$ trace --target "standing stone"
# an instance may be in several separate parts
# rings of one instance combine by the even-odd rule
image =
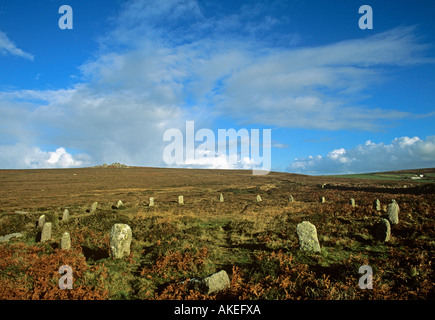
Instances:
[[[90,211],[91,213],[96,211],[98,204],[98,202],[94,202],[91,207]]]
[[[399,221],[398,214],[400,210],[399,206],[395,200],[392,200],[392,201],[388,206],[387,210],[388,218],[391,224],[398,224]]]
[[[382,219],[378,224],[376,227],[376,236],[377,240],[381,241],[386,242],[390,240],[391,233],[391,229],[389,221],[386,219]]]
[[[120,200],[119,199],[116,205],[116,208],[119,209],[124,206],[123,202]]]
[[[154,199],[155,198],[151,197],[149,199],[149,207],[155,206],[154,205]]]
[[[184,204],[184,198],[181,194],[181,196],[178,196],[178,203],[180,204]]]
[[[45,215],[41,215],[38,220],[38,229],[42,229],[44,225],[46,220],[46,216]]]
[[[62,220],[62,222],[68,222],[70,217],[68,209],[65,209],[63,213]]]
[[[124,224],[115,224],[112,228],[110,234],[110,253],[113,259],[121,259],[130,255],[130,247],[132,239],[132,233],[131,229],[128,225]]]
[[[292,195],[290,195],[289,198],[288,202],[290,203],[294,202],[294,199]]]
[[[314,225],[307,221],[303,221],[297,225],[297,232],[299,240],[300,250],[307,252],[319,252],[321,251],[319,242],[318,240],[316,227]]]
[[[355,202],[354,198],[351,198],[349,203],[351,203],[349,204],[353,207],[355,207]]]
[[[195,289],[202,292],[204,294],[208,295],[222,290],[226,288],[230,285],[230,280],[228,274],[224,269],[218,272],[204,278],[200,279],[191,279],[190,282],[194,284]]]
[[[379,199],[376,199],[374,203],[374,209],[377,211],[381,211],[381,204]]]
[[[64,232],[61,239],[61,249],[65,250],[69,250],[71,247],[71,240],[70,235],[68,232]]]
[[[222,192],[220,195],[219,202],[224,202],[224,198]]]
[[[257,199],[256,197],[257,202],[261,202],[262,200],[260,195],[257,195]]]
[[[322,203],[325,203],[326,202],[325,197],[322,196],[320,199],[321,204]]]
[[[51,222],[45,222],[42,229],[40,242],[43,242],[51,240],[52,224]]]

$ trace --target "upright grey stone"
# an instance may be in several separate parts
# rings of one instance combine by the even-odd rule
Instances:
[[[382,219],[378,224],[376,227],[376,239],[380,241],[386,242],[390,240],[391,233],[391,229],[389,221],[386,219]]]
[[[38,229],[42,229],[44,225],[46,220],[46,216],[45,215],[41,215],[38,220]]]
[[[122,201],[120,200],[119,199],[116,205],[116,208],[119,209],[123,207],[124,207],[124,205]]]
[[[91,207],[90,212],[95,212],[98,206],[98,202],[94,202]]]
[[[377,211],[381,211],[381,204],[379,199],[376,199],[374,203],[374,209]]]
[[[61,239],[61,249],[68,250],[71,248],[71,241],[70,234],[68,232],[64,232]]]
[[[181,194],[181,196],[178,196],[178,203],[180,204],[184,204],[184,198]]]
[[[321,203],[325,203],[326,202],[325,197],[321,196],[323,197],[320,197],[320,201]]]
[[[388,206],[387,210],[388,218],[391,224],[398,224],[399,220],[399,219],[398,215],[400,210],[399,206],[395,200],[392,200],[392,201]]]
[[[62,220],[62,222],[68,222],[70,218],[69,212],[68,209],[65,209],[63,213]]]
[[[151,197],[149,199],[149,207],[155,206],[154,205],[154,199],[155,198]]]
[[[202,292],[204,294],[211,294],[222,290],[230,286],[230,280],[226,271],[222,270],[218,272],[204,278],[200,279],[195,278],[190,280],[191,283],[194,284],[195,289]]]
[[[292,195],[290,195],[289,198],[288,202],[290,203],[294,202],[294,199]]]
[[[43,242],[51,240],[52,224],[51,222],[45,222],[42,229],[40,242]]]
[[[260,195],[257,195],[257,199],[256,197],[257,202],[261,202],[262,200]]]
[[[307,252],[319,252],[321,251],[319,242],[318,240],[316,227],[314,225],[307,221],[303,221],[297,225],[297,234],[298,234],[300,250]]]
[[[355,202],[354,198],[351,198],[349,202],[352,207],[355,207]]]
[[[220,202],[224,202],[224,198],[222,193],[220,193],[219,203]]]
[[[112,228],[110,234],[110,253],[113,259],[121,259],[130,255],[130,247],[132,239],[132,233],[131,229],[128,225],[124,224],[115,224]]]

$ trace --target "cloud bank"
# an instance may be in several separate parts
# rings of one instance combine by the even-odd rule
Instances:
[[[74,156],[69,153],[62,147],[58,148],[54,151],[44,151],[36,146],[31,147],[21,144],[15,144],[17,145],[5,146],[0,146],[0,158],[4,167],[10,169],[28,169],[51,168],[62,168],[81,167],[89,164],[89,157],[85,154],[81,154]]]
[[[435,136],[429,136],[424,140],[418,137],[404,137],[396,138],[389,144],[379,143],[375,143],[369,140],[365,144],[357,146],[351,149],[347,150],[343,148],[333,150],[325,156],[318,155],[294,160],[286,170],[290,172],[314,175],[323,174],[342,174],[363,173],[389,171],[404,169],[426,168],[435,167]]]

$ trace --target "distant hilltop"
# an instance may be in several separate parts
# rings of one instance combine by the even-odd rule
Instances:
[[[104,165],[100,165],[94,167],[101,168],[130,168],[130,167],[124,164],[123,164],[116,162],[115,163],[109,164],[109,165],[105,163],[102,164]]]

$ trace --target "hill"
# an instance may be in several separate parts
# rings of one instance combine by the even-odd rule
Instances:
[[[329,176],[332,177],[358,178],[363,179],[388,180],[401,181],[410,181],[428,183],[435,183],[435,170],[432,168],[427,168],[423,169],[416,169],[404,170],[381,172],[367,173],[357,174],[341,175]]]

